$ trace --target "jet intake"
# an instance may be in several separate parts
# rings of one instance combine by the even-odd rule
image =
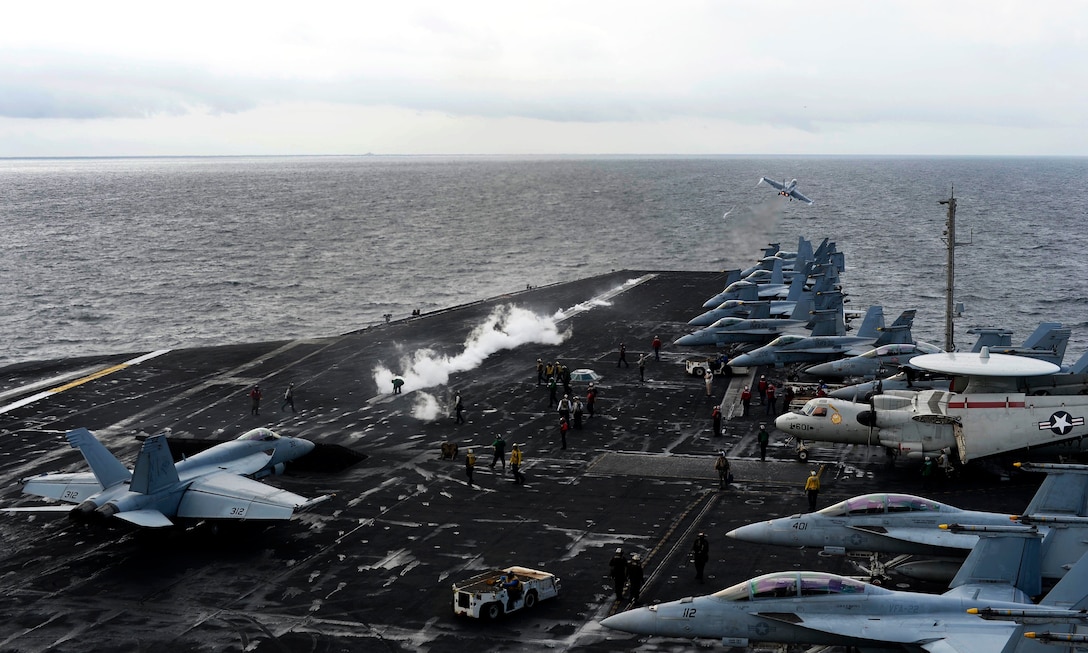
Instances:
[[[284,472],[286,467],[286,463],[282,462],[263,470],[254,475],[253,478],[258,479],[270,476],[275,476],[282,475]]]

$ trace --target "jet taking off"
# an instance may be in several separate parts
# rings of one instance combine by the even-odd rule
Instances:
[[[1055,638],[1069,632],[1070,623],[1084,623],[1085,616],[1081,611],[1088,603],[1088,557],[1081,558],[1037,606],[1029,598],[1039,593],[1041,584],[1038,573],[1039,535],[1023,527],[979,527],[980,539],[951,584],[953,588],[941,595],[889,590],[846,577],[820,572],[792,571],[763,575],[703,597],[691,597],[619,613],[600,622],[606,627],[635,634],[683,638],[714,638],[734,647],[749,646],[749,642],[841,646],[950,653],[996,653],[1023,640],[1024,628],[1014,620],[1032,611],[1033,627]]]
[[[1044,579],[1057,580],[1088,551],[1088,465],[1023,463],[1018,466],[1024,471],[1048,473],[1025,511],[1019,516],[1002,513],[964,510],[929,499],[906,494],[876,493],[854,497],[815,512],[748,524],[728,532],[727,537],[754,543],[822,549],[825,554],[869,553],[870,558],[866,572],[876,579],[892,571],[923,580],[950,580],[966,555],[978,541],[978,534],[971,531],[955,531],[939,528],[940,524],[1008,525],[1018,518],[1023,524],[1036,524],[1042,534],[1041,573]],[[883,563],[877,554],[897,554],[892,560]]]
[[[763,176],[757,184],[766,183],[778,191],[778,195],[790,198],[790,200],[796,199],[807,204],[814,204],[813,200],[806,197],[796,190],[797,180],[795,179],[789,182],[780,182]]]
[[[80,428],[68,432],[66,438],[73,448],[79,448],[92,472],[74,473],[48,473],[24,479],[24,493],[78,505],[74,508],[59,506],[28,508],[9,508],[4,511],[68,511],[73,520],[84,522],[105,521],[112,517],[143,527],[156,528],[173,526],[176,520],[268,521],[288,519],[295,513],[327,499],[328,494],[311,500],[252,479],[281,473],[286,463],[301,457],[314,449],[314,443],[304,439],[280,436],[266,428],[252,429],[234,440],[217,445],[174,464],[164,433],[145,439],[131,471],[107,450],[88,429]]]

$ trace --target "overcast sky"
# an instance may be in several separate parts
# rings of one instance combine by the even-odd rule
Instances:
[[[1088,155],[1088,3],[1074,0],[1040,2],[991,0],[625,1],[398,0],[338,2],[43,2],[6,2],[0,29],[0,156],[307,154],[597,154],[949,154]]]

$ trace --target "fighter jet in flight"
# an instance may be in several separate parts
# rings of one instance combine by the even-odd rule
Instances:
[[[940,595],[890,590],[847,577],[818,572],[790,571],[763,575],[706,596],[684,598],[615,614],[600,622],[607,628],[643,635],[682,638],[714,638],[727,646],[744,647],[753,642],[857,647],[863,650],[890,648],[933,653],[990,653],[1013,650],[1026,636],[1022,621],[1051,639],[1071,634],[1088,620],[1083,610],[1088,604],[1088,557],[1083,557],[1036,606],[1029,598],[1041,592],[1039,573],[1039,535],[1023,527],[977,527],[981,537],[954,580],[950,590]]]
[[[778,191],[778,195],[787,197],[791,200],[796,199],[809,205],[814,204],[813,200],[806,197],[796,190],[797,180],[795,179],[789,182],[780,182],[763,176],[757,184],[766,183]]]
[[[9,508],[4,511],[67,511],[73,520],[88,523],[119,519],[141,527],[158,528],[173,526],[177,520],[224,520],[233,522],[287,520],[295,513],[327,499],[328,495],[310,499],[267,485],[254,479],[281,473],[287,463],[312,451],[316,445],[308,440],[281,436],[266,428],[253,429],[231,441],[220,444],[175,463],[169,451],[165,434],[152,435],[144,441],[132,471],[123,464],[85,427],[67,432],[66,438],[73,448],[79,448],[92,472],[72,473],[48,473],[24,479],[24,493],[77,505],[73,509],[66,506],[44,506],[25,508]]]

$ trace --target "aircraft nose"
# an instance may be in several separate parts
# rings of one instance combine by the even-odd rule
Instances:
[[[837,375],[839,367],[835,362],[825,362],[805,369],[805,374],[816,376],[832,376]]]
[[[650,635],[656,634],[656,616],[647,608],[639,608],[619,613],[603,620],[600,624],[611,629],[637,634]]]
[[[763,522],[745,525],[725,533],[727,537],[738,540],[756,543],[764,543],[768,541],[768,526]]]
[[[775,428],[784,431],[788,431],[791,424],[797,420],[796,414],[787,412],[777,417],[774,421]]]
[[[673,345],[686,346],[694,346],[699,344],[698,339],[695,334],[689,334],[684,336],[683,336],[674,341]]]
[[[706,312],[688,321],[688,325],[693,326],[708,326],[715,321],[711,312]]]
[[[300,451],[298,458],[308,454],[314,450],[316,446],[314,442],[304,439],[300,438],[296,438]]]
[[[730,367],[750,367],[754,366],[754,358],[748,354],[742,354],[729,360],[727,363]]]

